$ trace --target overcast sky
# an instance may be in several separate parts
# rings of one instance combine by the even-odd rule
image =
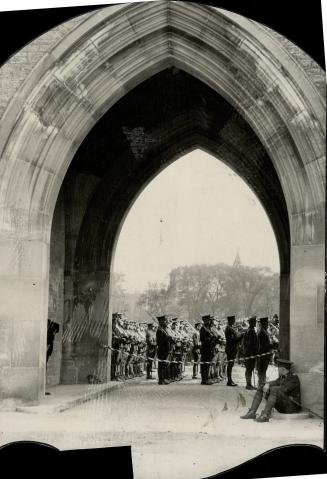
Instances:
[[[180,265],[225,263],[232,264],[238,250],[243,264],[252,266],[265,265],[279,273],[279,260],[277,246],[274,234],[266,213],[254,194],[240,177],[224,164],[201,150],[196,150],[171,164],[148,185],[134,203],[127,216],[118,239],[114,264],[114,271],[126,274],[126,288],[131,292],[143,290],[150,281],[167,282],[170,270]]]

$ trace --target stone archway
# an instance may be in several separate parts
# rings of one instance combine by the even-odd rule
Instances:
[[[1,278],[1,287],[5,294],[0,313],[3,326],[12,332],[8,354],[4,360],[1,375],[2,396],[36,401],[43,393],[44,387],[46,317],[48,308],[49,265],[48,259],[52,217],[59,192],[69,166],[81,142],[103,115],[131,90],[159,72],[174,67],[201,81],[232,105],[257,136],[276,174],[284,198],[290,230],[290,354],[299,366],[305,390],[309,381],[316,390],[314,403],[321,403],[323,382],[321,372],[307,374],[323,360],[323,304],[317,305],[317,293],[324,283],[324,265],[325,152],[324,143],[325,107],[321,91],[321,75],[317,80],[280,39],[264,27],[232,13],[200,5],[164,1],[151,4],[138,4],[106,8],[88,16],[57,44],[49,49],[12,97],[3,115],[0,140],[1,158],[0,210],[1,254],[4,266]],[[19,343],[22,333],[25,340]]]

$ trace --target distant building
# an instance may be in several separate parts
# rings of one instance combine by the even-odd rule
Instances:
[[[242,266],[241,260],[240,257],[239,252],[238,250],[234,260],[233,265],[234,268],[238,268]]]

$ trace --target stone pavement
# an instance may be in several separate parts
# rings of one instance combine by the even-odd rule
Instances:
[[[240,416],[248,409],[253,393],[244,389],[244,369],[236,365],[234,378],[241,386],[233,388],[226,387],[225,382],[209,386],[201,386],[197,380],[190,379],[190,368],[187,368],[187,377],[182,381],[160,387],[155,380],[132,380],[99,395],[93,399],[61,413],[45,414],[28,414],[24,412],[0,413],[0,445],[17,440],[32,440],[48,443],[62,450],[80,448],[107,447],[121,445],[132,445],[132,456],[135,479],[197,479],[212,475],[235,466],[273,448],[290,444],[312,444],[323,447],[323,422],[315,418],[282,419],[279,415],[274,415],[270,422],[261,424],[251,421],[240,420]],[[88,388],[101,389],[96,385]],[[273,369],[267,374],[276,374]]]
[[[47,392],[51,395],[46,395],[41,400],[39,405],[33,406],[19,406],[15,408],[15,412],[21,412],[39,414],[52,414],[61,412],[91,400],[97,399],[102,394],[123,386],[123,383],[119,382],[111,382],[103,384],[87,384],[65,385],[60,385],[47,388]]]

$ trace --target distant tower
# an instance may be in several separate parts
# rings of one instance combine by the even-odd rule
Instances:
[[[233,267],[236,268],[241,267],[242,265],[238,249],[237,252],[237,253],[234,260]]]

